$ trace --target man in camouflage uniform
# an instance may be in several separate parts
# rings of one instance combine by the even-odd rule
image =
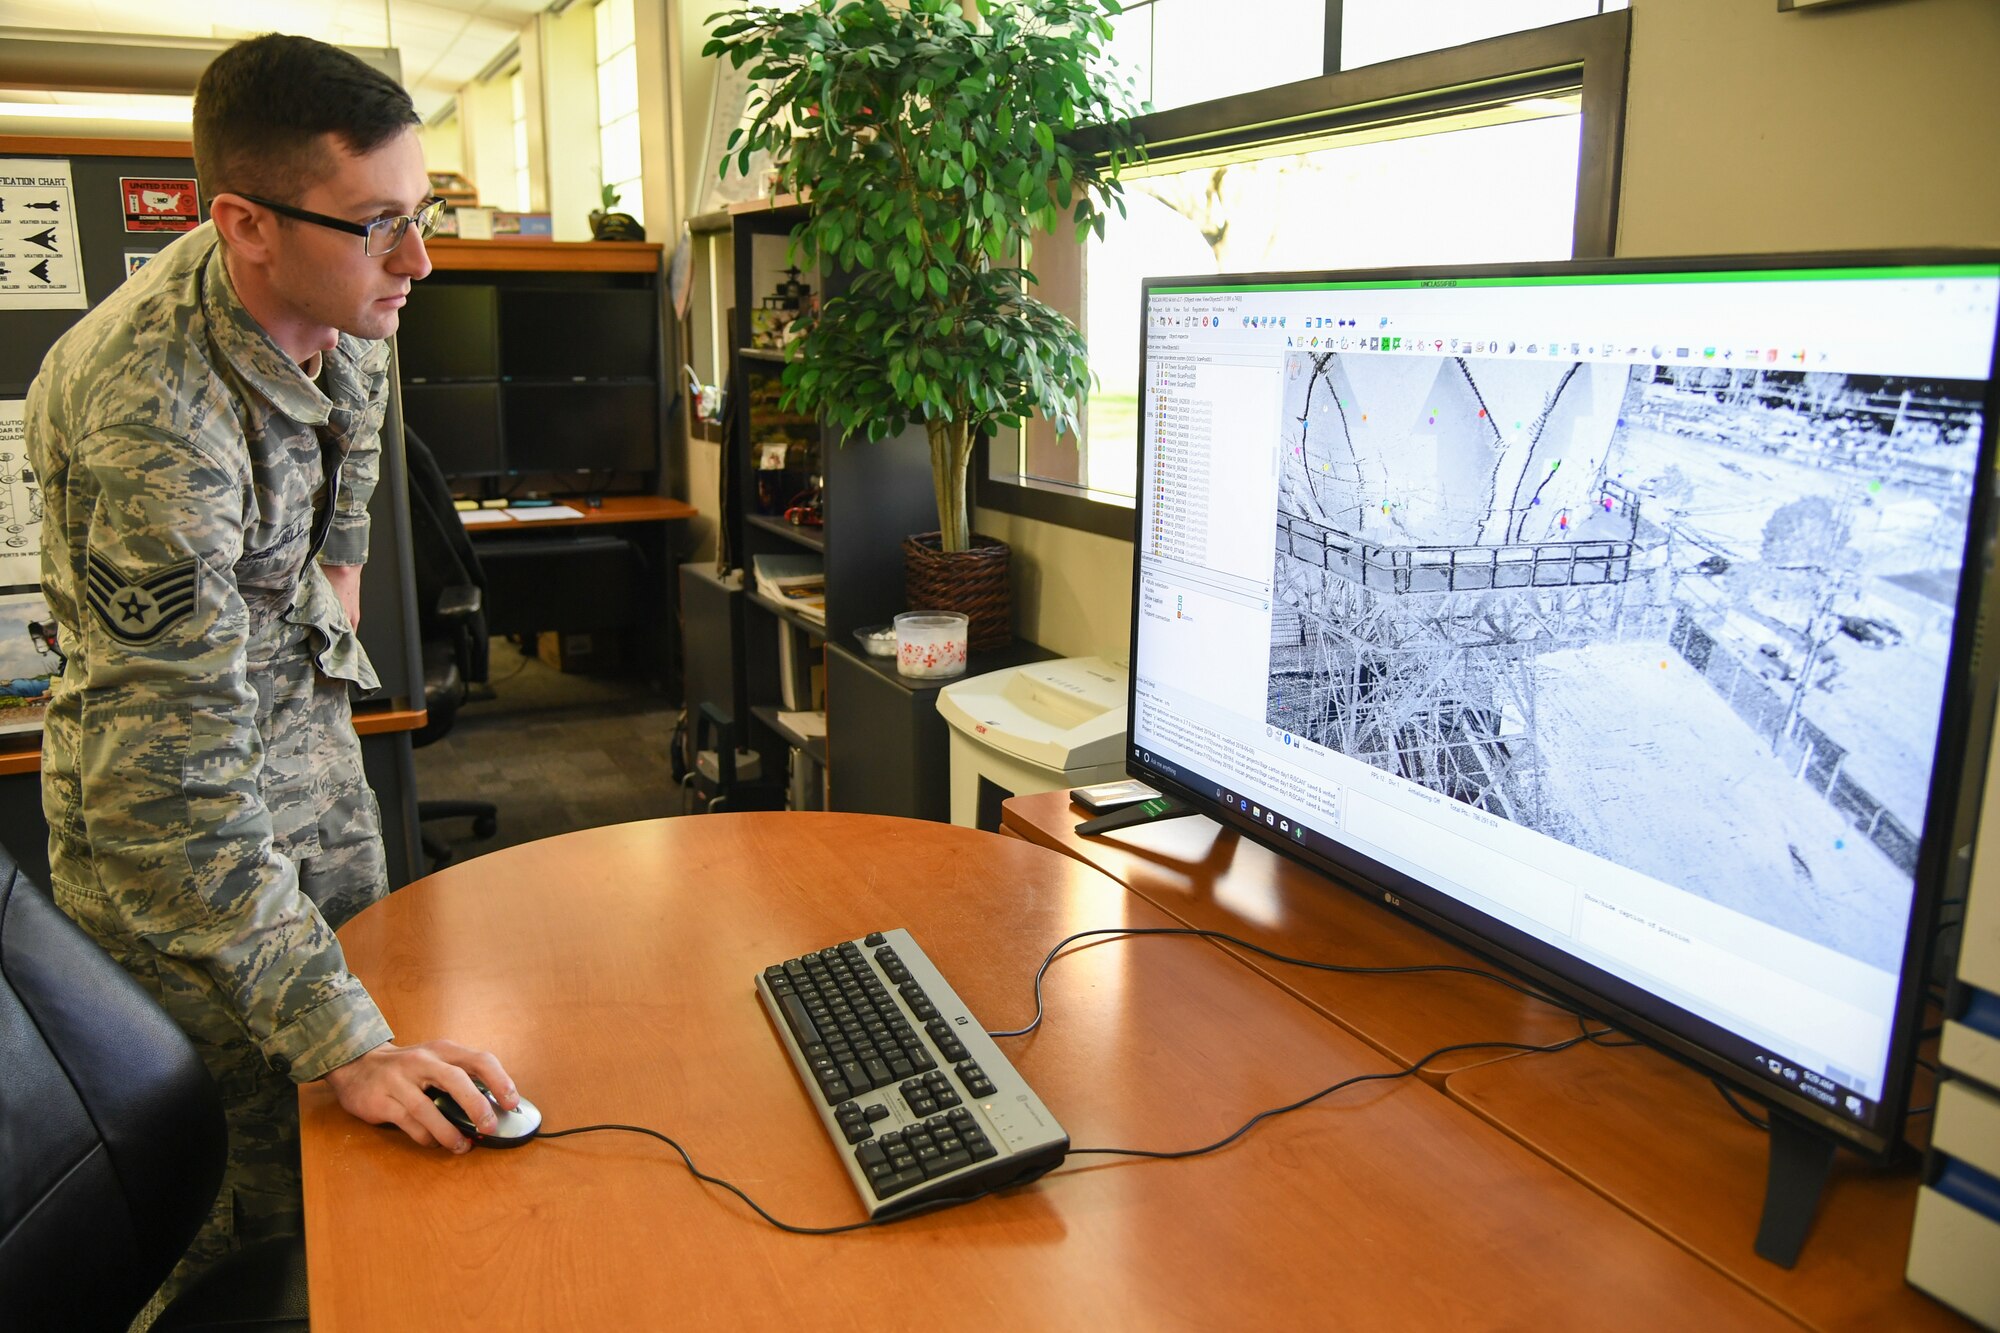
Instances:
[[[56,901],[161,1000],[193,1040],[220,1085],[229,1116],[230,1165],[212,1217],[163,1296],[233,1246],[301,1230],[295,1084],[326,1077],[349,1112],[460,1152],[469,1146],[428,1101],[426,1086],[446,1088],[480,1125],[493,1121],[474,1074],[511,1108],[513,1085],[494,1056],[444,1042],[399,1048],[373,1000],[347,968],[333,930],[388,892],[378,813],[349,716],[348,688],[379,683],[353,629],[389,386],[387,344],[410,283],[430,271],[422,237],[436,219],[406,94],[354,57],[307,39],[272,36],[241,43],[214,61],[196,94],[195,153],[212,219],[170,246],[54,345],[28,395],[26,445],[46,491],[43,585],[68,659],[47,707],[42,772]]]

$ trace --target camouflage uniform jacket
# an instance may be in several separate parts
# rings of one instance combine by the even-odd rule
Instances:
[[[292,810],[308,783],[279,798],[275,770],[310,766],[307,753],[284,754],[291,721],[265,715],[252,680],[304,652],[327,677],[375,689],[378,680],[313,552],[331,564],[363,564],[388,390],[387,346],[345,336],[322,356],[317,384],[268,337],[239,301],[211,223],[174,242],[57,342],[28,394],[25,442],[46,494],[42,578],[68,660],[47,708],[43,755],[44,808],[51,834],[51,876],[58,899],[84,900],[137,942],[202,968],[226,997],[269,1066],[303,1083],[368,1051],[392,1035],[274,836],[318,813]]]

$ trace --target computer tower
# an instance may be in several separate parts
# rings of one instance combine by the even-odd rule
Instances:
[[[1989,764],[1979,824],[1983,836],[1975,852],[1965,904],[1955,973],[1948,986],[1945,1020],[1939,1046],[1939,1084],[1930,1144],[1915,1216],[1907,1276],[1910,1283],[1986,1327],[2000,1330],[2000,881],[2000,767]]]

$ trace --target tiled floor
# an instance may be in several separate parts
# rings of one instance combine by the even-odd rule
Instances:
[[[430,825],[461,860],[503,847],[580,829],[679,813],[679,795],[670,775],[670,744],[680,711],[636,678],[561,674],[500,638],[492,642],[490,674],[494,698],[465,704],[447,737],[414,752],[419,799],[484,799],[498,805],[498,836],[488,841],[473,841],[468,819],[441,821]]]

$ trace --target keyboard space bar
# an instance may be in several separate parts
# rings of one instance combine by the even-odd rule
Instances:
[[[823,1045],[823,1040],[805,1006],[794,993],[780,996],[780,1006],[793,1033],[802,1050],[810,1047]]]

